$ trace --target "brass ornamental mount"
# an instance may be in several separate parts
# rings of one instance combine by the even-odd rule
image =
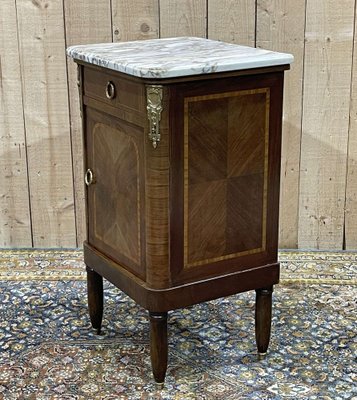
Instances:
[[[148,118],[150,123],[149,130],[149,138],[151,141],[154,148],[156,148],[161,137],[160,134],[160,124],[162,108],[162,99],[163,87],[160,85],[147,85],[147,106]]]

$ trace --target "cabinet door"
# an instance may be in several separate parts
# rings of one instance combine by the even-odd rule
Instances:
[[[277,261],[277,247],[281,125],[282,73],[263,77],[245,77],[216,81],[209,86],[201,83],[182,89],[178,87],[175,96],[180,106],[176,109],[174,141],[175,161],[172,171],[174,185],[172,193],[173,210],[180,210],[173,215],[172,225],[182,226],[181,243],[172,244],[173,264],[178,282],[263,266]]]
[[[143,129],[88,107],[86,107],[86,167],[93,172],[93,183],[88,186],[87,197],[88,240],[91,245],[143,279],[145,278],[145,249],[143,249],[142,230],[144,226],[144,187],[142,179],[143,157]]]

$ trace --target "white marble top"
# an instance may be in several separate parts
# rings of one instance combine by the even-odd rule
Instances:
[[[195,37],[180,37],[178,38],[156,39],[151,40],[83,45],[72,46],[67,49],[67,54],[73,58],[138,77],[147,78],[168,78],[184,76],[255,68],[288,64],[292,63],[294,58],[291,54],[281,53]]]

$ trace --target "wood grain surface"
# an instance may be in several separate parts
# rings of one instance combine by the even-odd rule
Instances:
[[[282,71],[259,77],[255,75],[224,79],[220,82],[201,81],[182,87],[178,85],[170,89],[171,125],[171,202],[170,261],[174,284],[189,282],[200,276],[215,276],[223,269],[227,271],[243,270],[257,265],[276,262],[278,206],[276,207],[279,190],[282,86]],[[256,145],[255,153],[244,140],[250,135]],[[255,122],[245,123],[249,113],[253,113]],[[268,112],[264,107],[269,104],[268,96],[271,104]],[[265,134],[269,126],[269,140]],[[236,93],[243,95],[240,100]],[[270,156],[266,157],[268,147]],[[252,101],[248,99],[250,93]]]
[[[256,41],[257,47],[269,49],[276,51],[289,52],[296,57],[289,73],[285,74],[283,120],[281,188],[280,197],[280,213],[279,246],[283,248],[296,248],[298,244],[299,181],[300,175],[300,155],[302,112],[302,91],[304,56],[305,12],[305,0],[291,2],[284,0],[257,0],[257,34]]]
[[[113,40],[114,42],[121,41],[138,40],[153,39],[159,37],[159,0],[111,0],[110,3],[112,7],[112,22]]]
[[[32,243],[27,166],[27,157],[26,138],[23,114],[22,91],[21,71],[19,63],[19,55],[16,13],[16,3],[3,0],[0,4],[0,211],[0,247],[31,247]]]
[[[27,146],[32,229],[34,247],[76,247],[76,235],[74,211],[73,180],[69,118],[67,75],[66,68],[63,5],[62,0],[40,1],[20,0],[16,2],[18,23],[19,48],[22,77],[24,117],[25,117]]]
[[[185,98],[184,165],[184,225],[185,268],[253,253],[265,250],[266,224],[267,177],[269,133],[269,89],[258,89],[248,91],[234,92]]]
[[[146,239],[147,243],[146,250],[147,276],[147,283],[153,287],[158,288],[167,287],[170,282],[169,259],[169,243],[170,221],[169,196],[170,180],[170,142],[168,105],[169,97],[166,87],[163,90],[163,111],[161,115],[160,128],[160,133],[161,137],[160,142],[156,149],[146,140],[149,145],[145,145],[145,176],[146,222]],[[148,122],[145,132],[149,131]]]
[[[300,248],[331,249],[343,247],[346,176],[349,114],[353,37],[354,19],[354,0],[342,0],[337,8],[335,2],[321,0],[307,3],[306,18],[304,71],[304,91],[301,154],[301,163],[298,244]]]
[[[208,38],[243,45],[255,47],[255,35],[256,27],[255,23],[256,15],[255,9],[256,7],[254,1],[246,0],[209,0],[207,13],[208,19]]]
[[[87,106],[85,110],[86,126],[87,160],[87,168],[91,169],[94,177],[93,185],[88,186],[88,214],[89,232],[88,239],[91,244],[141,277],[145,280],[145,245],[142,246],[143,239],[142,234],[145,228],[144,187],[144,178],[143,165],[144,160],[142,139],[143,133],[142,129],[126,122],[101,113]]]
[[[179,1],[173,0],[160,0],[160,37],[191,36],[206,37],[207,33],[207,12],[206,10],[207,4],[206,0],[198,0],[194,1],[188,0],[183,0]]]
[[[96,181],[95,196],[93,200],[95,209],[93,227],[95,237],[110,246],[113,250],[122,254],[136,263],[140,263],[140,204],[139,157],[137,145],[128,133],[99,122],[92,128],[92,141],[95,157],[91,165],[94,171]]]

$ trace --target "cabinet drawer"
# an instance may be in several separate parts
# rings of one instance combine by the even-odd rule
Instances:
[[[84,68],[83,84],[84,90],[84,95],[117,107],[125,107],[138,112],[145,112],[145,88],[144,84],[139,83],[122,79],[114,73],[104,72],[89,68]]]

